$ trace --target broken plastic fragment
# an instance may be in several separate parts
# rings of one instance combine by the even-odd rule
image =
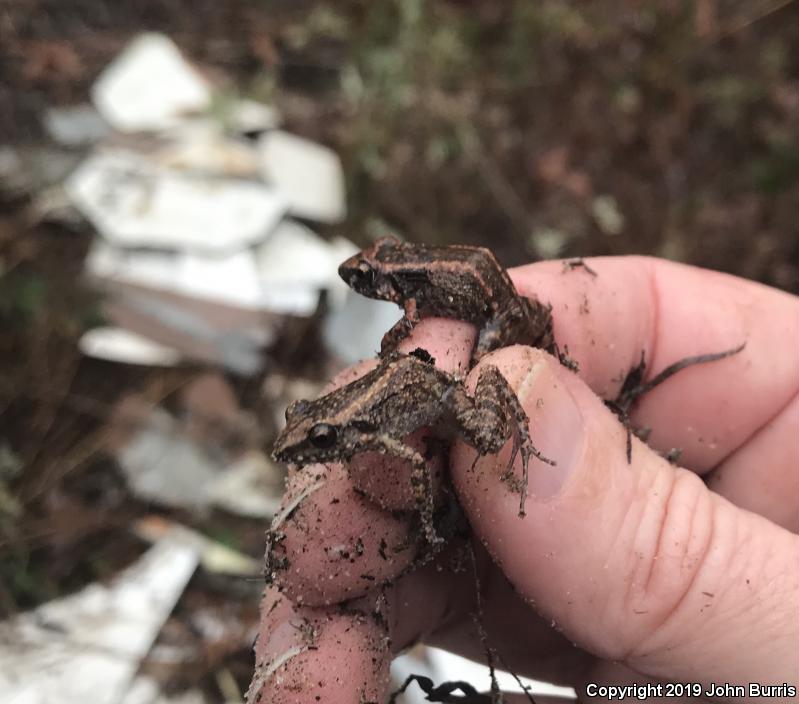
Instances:
[[[175,124],[184,116],[206,110],[211,102],[211,88],[203,77],[184,59],[176,45],[166,35],[147,33],[136,38],[105,69],[92,88],[92,100],[105,119],[117,130],[127,132],[165,129]]]
[[[134,429],[130,439],[115,451],[115,455],[131,489],[138,498],[158,504],[183,508],[197,511],[206,508],[210,500],[210,490],[212,483],[224,468],[222,463],[213,459],[199,447],[195,441],[185,435],[178,420],[162,409],[156,407],[146,415],[130,401],[120,404],[114,414],[113,423],[121,429]]]
[[[120,574],[110,586],[92,584],[76,594],[49,602],[32,611],[0,623],[0,690],[4,700],[18,704],[40,704],[51,702],[62,704],[117,704],[127,690],[139,666],[196,568],[199,559],[198,550],[177,533],[169,532],[135,564]]]
[[[179,363],[181,355],[177,350],[160,344],[134,332],[120,328],[110,327],[99,327],[88,331],[82,336],[79,342],[79,348],[85,355],[93,357],[122,363],[155,366],[173,366]]]
[[[335,223],[342,221],[346,215],[345,188],[343,171],[340,160],[336,153],[324,146],[279,130],[266,132],[259,140],[259,148],[261,163],[261,172],[266,181],[275,186],[288,201],[290,212],[297,216],[322,222]]]
[[[259,574],[263,570],[262,562],[224,545],[180,524],[155,516],[148,516],[134,523],[134,531],[140,538],[153,542],[158,542],[166,535],[178,536],[187,545],[193,546],[199,554],[202,567],[212,573],[219,574],[242,576],[253,576]]]
[[[224,472],[215,480],[211,489],[212,500],[215,505],[231,513],[253,518],[272,518],[278,510],[283,492],[283,473],[260,452],[251,451],[226,468]]]
[[[252,181],[207,177],[165,168],[137,154],[118,150],[98,153],[83,163],[67,182],[67,191],[73,202],[108,240],[124,246],[191,249],[213,253],[229,252],[261,240],[281,220],[286,208],[285,200],[274,190]]]
[[[44,116],[44,125],[50,137],[55,141],[65,146],[72,147],[79,147],[93,144],[107,137],[111,131],[110,127],[93,106],[89,105],[77,105],[77,106],[49,109]]]

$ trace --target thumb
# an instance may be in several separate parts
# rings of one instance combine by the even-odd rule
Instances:
[[[643,674],[680,681],[796,683],[799,671],[799,626],[793,616],[799,609],[799,538],[756,515],[736,507],[709,490],[695,473],[671,465],[636,439],[630,464],[626,463],[626,432],[617,419],[578,377],[539,350],[512,346],[489,356],[469,378],[473,386],[484,364],[496,365],[516,391],[530,419],[530,436],[537,449],[557,463],[552,467],[531,459],[526,517],[519,518],[519,496],[500,477],[509,456],[510,442],[499,456],[482,458],[472,471],[473,449],[459,442],[452,451],[453,481],[474,529],[516,590],[577,644],[604,659],[619,661]]]

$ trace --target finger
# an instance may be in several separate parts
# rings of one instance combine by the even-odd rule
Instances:
[[[633,417],[637,424],[652,427],[651,444],[663,450],[681,446],[683,464],[701,473],[716,465],[767,424],[799,390],[799,358],[785,341],[799,337],[799,301],[788,294],[726,275],[659,260],[635,257],[589,259],[596,277],[579,268],[568,272],[560,262],[547,262],[512,270],[511,275],[520,292],[552,303],[556,338],[580,364],[580,376],[604,398],[614,398],[629,370],[639,362],[643,350],[650,378],[667,366],[687,356],[725,351],[746,341],[746,349],[731,358],[682,370],[643,398]]]
[[[393,511],[414,508],[410,481],[411,469],[406,462],[374,453],[361,453],[354,458],[345,471],[340,465],[305,467],[291,474],[279,513],[272,528],[267,558],[270,576],[293,599],[312,605],[330,604],[361,596],[405,571],[418,554],[419,543],[411,529],[414,524],[413,513],[399,517]],[[453,321],[429,319],[422,322],[402,345],[406,352],[420,346],[429,351],[443,368],[453,372],[468,363],[474,338],[472,326]],[[377,361],[371,360],[344,371],[333,380],[330,389],[349,383],[373,368]],[[432,457],[430,464],[435,487],[439,486],[444,468],[440,458]],[[407,440],[421,451],[426,450],[419,432]]]
[[[262,603],[260,632],[256,644],[256,668],[247,696],[247,704],[317,704],[321,702],[336,704],[382,701],[389,684],[388,668],[390,657],[385,628],[375,616],[367,611],[349,611],[339,608],[314,609],[294,606],[288,598],[269,588]]]
[[[799,453],[799,395],[796,395],[783,409],[740,448],[709,474],[706,479],[708,486],[737,505],[759,514],[795,533],[799,532],[799,475],[797,471],[797,460]]]
[[[799,672],[799,656],[794,645],[799,634],[792,614],[799,606],[799,539],[758,516],[739,509],[709,490],[692,472],[673,467],[636,440],[630,467],[622,451],[626,435],[615,417],[580,379],[540,351],[516,346],[494,353],[486,362],[497,365],[517,392],[530,418],[530,434],[541,451],[557,462],[555,468],[532,461],[526,519],[518,517],[518,496],[497,478],[504,457],[484,459],[470,472],[474,451],[461,443],[455,445],[452,460],[453,481],[473,527],[517,590],[577,643],[604,659],[617,660],[649,676],[722,681],[780,681]],[[473,384],[480,367],[468,380]]]
[[[376,587],[392,580],[411,565],[418,552],[416,542],[409,538],[410,519],[386,512],[355,489],[341,465],[307,467],[290,475],[279,513],[273,522],[267,545],[267,575],[294,601],[312,606],[331,604],[362,596]]]

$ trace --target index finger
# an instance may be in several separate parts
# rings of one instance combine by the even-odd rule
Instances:
[[[735,277],[662,260],[639,257],[611,257],[586,260],[590,268],[565,266],[563,262],[542,262],[509,271],[521,295],[533,295],[552,304],[556,340],[580,366],[580,375],[602,398],[613,399],[618,393],[624,377],[645,356],[648,379],[683,357],[726,351],[746,342],[745,350],[727,359],[686,368],[643,397],[633,416],[636,425],[653,428],[649,443],[660,449],[682,448],[681,463],[701,473],[720,463],[776,416],[799,389],[799,358],[786,341],[799,337],[799,302],[791,295]]]

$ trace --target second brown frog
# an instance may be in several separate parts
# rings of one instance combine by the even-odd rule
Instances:
[[[404,308],[405,315],[382,339],[381,356],[392,351],[423,317],[436,316],[453,318],[472,323],[478,327],[478,336],[472,353],[471,366],[490,351],[514,344],[525,344],[558,354],[553,335],[551,307],[535,299],[522,297],[516,290],[507,272],[488,249],[463,245],[440,246],[407,243],[386,236],[344,262],[339,268],[340,277],[355,291],[370,298],[394,302]]]

